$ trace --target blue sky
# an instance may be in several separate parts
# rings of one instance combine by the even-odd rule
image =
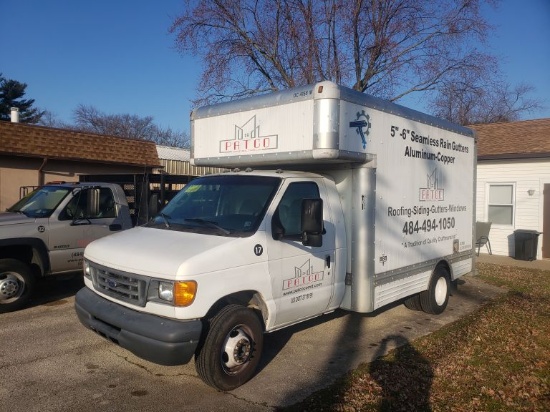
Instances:
[[[183,56],[174,49],[174,37],[167,32],[171,22],[184,8],[184,0],[162,0],[157,2],[140,0],[95,0],[91,1],[65,0],[0,0],[0,35],[3,47],[0,69],[4,76],[28,84],[25,97],[35,99],[35,106],[53,112],[59,120],[71,122],[73,110],[80,104],[91,105],[105,113],[114,114],[128,113],[143,116],[153,116],[155,123],[164,128],[188,132],[191,101],[195,96],[201,69],[201,62],[192,56]],[[514,85],[524,81],[537,88],[531,96],[544,101],[545,109],[526,117],[535,118],[550,117],[550,0],[504,0],[496,11],[488,9],[486,13],[490,23],[497,27],[489,42],[490,51],[501,59],[501,68],[508,82]]]

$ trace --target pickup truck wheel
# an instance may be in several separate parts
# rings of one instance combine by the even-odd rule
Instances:
[[[441,314],[445,309],[449,300],[450,288],[450,283],[448,271],[439,265],[434,271],[427,290],[420,293],[420,303],[423,311],[430,314]]]
[[[261,321],[254,311],[239,305],[227,305],[209,321],[209,329],[202,347],[196,356],[196,369],[202,380],[209,385],[223,391],[233,390],[248,381],[255,372],[261,357],[263,342],[263,327]]]
[[[34,289],[35,280],[28,265],[16,259],[0,259],[0,313],[10,312],[22,308],[28,301]]]

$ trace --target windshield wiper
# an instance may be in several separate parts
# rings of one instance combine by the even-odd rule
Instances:
[[[170,216],[165,214],[161,212],[158,214],[163,218],[164,222],[166,228],[170,229],[171,228],[168,220],[172,218]]]
[[[12,209],[8,208],[7,210],[6,208],[6,212],[22,214],[28,217],[27,213],[24,212],[18,209],[16,210],[17,209]]]
[[[186,221],[202,224],[219,230],[226,235],[229,235],[231,232],[224,228],[220,226],[215,222],[198,218],[188,218],[183,220]]]

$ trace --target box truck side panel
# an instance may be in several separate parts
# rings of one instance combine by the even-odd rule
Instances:
[[[347,119],[366,119],[361,133],[366,136],[366,151],[376,156],[375,223],[375,273],[380,274],[445,256],[453,256],[472,251],[472,224],[474,184],[474,138],[432,125],[423,123],[355,104],[343,104],[341,118],[341,137],[343,141],[355,141],[357,145],[364,144],[351,127],[346,128]]]
[[[452,271],[454,278],[457,278],[461,276],[469,273],[473,271],[473,259],[463,259],[465,260],[460,260],[452,263]]]
[[[443,260],[451,263],[450,271],[453,279],[469,272],[472,266],[472,227],[474,204],[475,142],[472,136],[455,127],[452,131],[446,122],[439,123],[431,117],[431,124],[416,120],[413,111],[395,114],[353,102],[343,101],[340,107],[340,146],[341,150],[358,151],[364,150],[372,161],[366,163],[375,171],[368,189],[361,190],[361,179],[354,179],[353,196],[360,196],[352,201],[354,208],[364,207],[374,214],[372,221],[359,214],[353,214],[352,260],[358,264],[352,266],[353,285],[350,309],[362,312],[373,310],[393,301],[427,289],[431,273],[436,264]]]
[[[373,311],[385,305],[406,297],[413,293],[417,293],[425,290],[429,281],[432,272],[431,268],[430,270],[425,270],[419,273],[410,272],[406,272],[403,277],[397,276],[384,282],[381,282],[374,287],[374,294]]]

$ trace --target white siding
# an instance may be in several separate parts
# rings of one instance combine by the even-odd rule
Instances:
[[[550,160],[530,160],[514,161],[510,160],[492,161],[479,161],[477,167],[476,221],[487,221],[488,188],[490,184],[499,183],[509,183],[514,185],[514,222],[512,226],[506,226],[492,225],[489,237],[493,253],[498,255],[515,256],[513,232],[517,229],[537,230],[542,233],[543,223],[543,193],[544,183],[550,183]],[[542,259],[541,247],[543,236],[539,236],[537,259]],[[534,194],[530,196],[527,191],[534,190]],[[486,253],[486,249],[481,251]]]

